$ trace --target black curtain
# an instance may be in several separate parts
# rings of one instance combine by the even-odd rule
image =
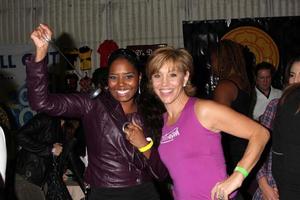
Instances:
[[[225,34],[234,29],[241,26],[253,26],[262,30],[270,36],[276,44],[279,50],[279,64],[273,80],[273,85],[278,88],[282,88],[282,81],[285,67],[289,59],[300,54],[300,19],[299,15],[294,17],[283,17],[261,18],[246,18],[242,19],[220,20],[190,21],[184,21],[183,25],[184,47],[193,55],[195,69],[194,72],[194,77],[192,78],[192,82],[197,88],[197,96],[210,98],[212,91],[212,85],[213,81],[211,77],[210,66],[210,51]]]

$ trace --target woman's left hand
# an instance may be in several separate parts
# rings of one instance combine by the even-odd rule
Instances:
[[[143,130],[140,125],[139,125],[133,120],[132,122],[127,125],[124,131],[126,135],[126,139],[134,146],[137,148],[140,148],[146,146],[148,143],[143,132]]]
[[[230,199],[230,194],[232,193],[240,187],[244,179],[243,175],[237,172],[234,172],[233,174],[223,181],[216,183],[211,192],[211,199],[214,200],[226,200]]]

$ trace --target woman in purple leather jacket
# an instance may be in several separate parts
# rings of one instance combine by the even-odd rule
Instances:
[[[48,92],[47,65],[46,57],[49,45],[47,41],[51,40],[52,32],[48,26],[41,24],[32,32],[31,36],[36,48],[36,55],[26,60],[26,65],[28,96],[31,108],[39,112],[45,112],[54,116],[60,116],[76,118],[80,118],[82,122],[86,139],[88,158],[88,165],[85,174],[85,182],[89,184],[91,188],[89,199],[99,199],[103,200],[108,199],[112,200],[116,199],[145,200],[160,199],[152,182],[152,177],[158,178],[164,178],[167,174],[166,169],[162,163],[157,152],[155,145],[149,148],[149,142],[139,134],[131,135],[131,137],[141,137],[135,147],[127,141],[126,135],[122,129],[124,122],[132,122],[129,129],[135,129],[135,131],[143,131],[145,135],[151,137],[156,145],[157,143],[154,134],[158,132],[161,124],[157,123],[157,128],[151,124],[155,122],[151,117],[146,117],[146,111],[141,106],[148,108],[152,107],[138,101],[142,100],[138,96],[141,79],[141,73],[138,71],[136,55],[131,51],[126,49],[120,49],[114,52],[110,57],[108,63],[109,70],[108,79],[108,91],[102,91],[100,95],[95,99],[91,99],[89,95],[83,94],[52,94]]]

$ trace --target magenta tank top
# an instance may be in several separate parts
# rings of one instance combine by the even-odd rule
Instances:
[[[199,122],[195,114],[194,107],[197,98],[190,97],[176,123],[170,126],[166,125],[167,115],[164,115],[164,124],[161,142],[160,141],[159,151],[161,158],[167,167],[174,183],[174,194],[175,200],[199,200],[210,199],[210,194],[212,189],[217,182],[223,180],[227,177],[224,157],[221,142],[221,135],[210,131],[203,127]]]

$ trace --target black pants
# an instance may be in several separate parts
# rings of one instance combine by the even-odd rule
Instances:
[[[149,182],[150,183],[144,183],[140,185],[130,187],[122,188],[91,188],[91,190],[88,196],[88,200],[158,200],[160,199],[158,194],[155,188],[154,184]]]

